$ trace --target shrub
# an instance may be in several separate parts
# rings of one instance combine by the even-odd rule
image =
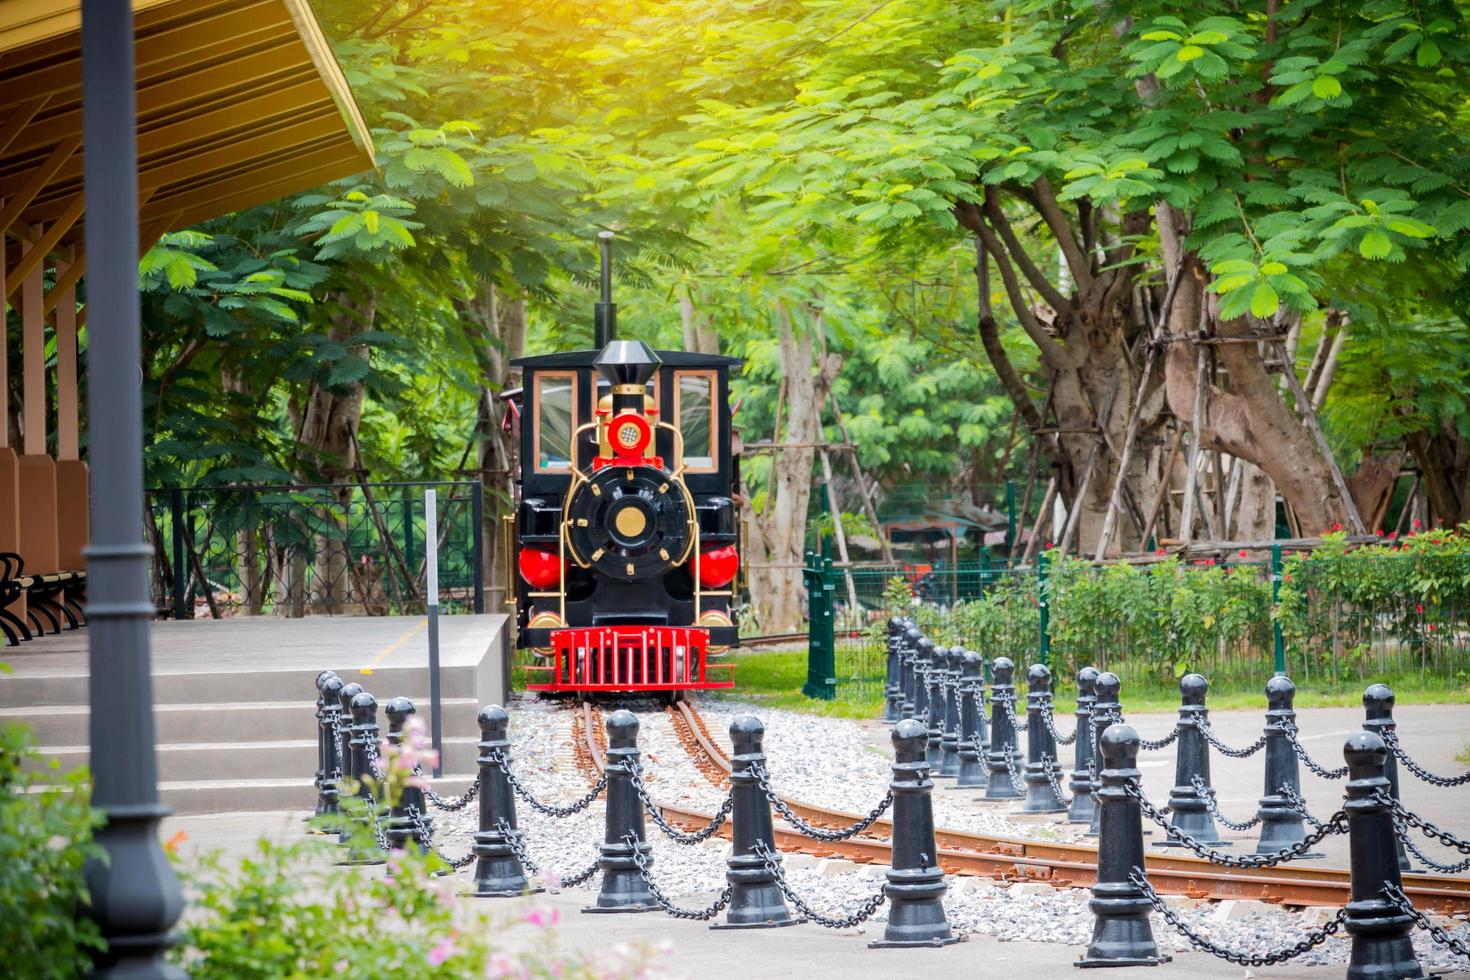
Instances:
[[[99,818],[89,805],[90,785],[85,769],[62,773],[54,766],[41,768],[32,733],[26,726],[11,724],[0,728],[0,941],[4,947],[4,963],[9,975],[30,978],[60,978],[84,975],[90,968],[92,951],[103,948],[97,925],[84,913],[89,900],[82,870],[87,859],[100,853],[91,836]]]

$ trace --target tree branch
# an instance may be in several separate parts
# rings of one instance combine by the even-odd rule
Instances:
[[[956,216],[960,223],[975,234],[988,252],[994,257],[1012,308],[1024,330],[1040,350],[1043,359],[1053,370],[1071,367],[1069,353],[1046,329],[1035,316],[1028,305],[1014,268],[1009,261],[1001,243],[985,221],[978,207],[968,202],[959,202],[956,206]]]
[[[1092,284],[1094,278],[1091,265],[1078,243],[1046,177],[1040,177],[1032,185],[1038,210],[1050,228],[1062,251],[1074,280],[1078,285],[1079,292],[1085,292]]]
[[[1040,412],[1032,401],[1024,383],[1001,344],[998,327],[989,300],[990,289],[988,251],[977,236],[974,240],[976,259],[975,273],[980,301],[978,331],[981,342],[1000,382],[1029,429],[1034,433],[1043,427],[1043,420]]]
[[[1019,241],[1009,220],[1005,217],[998,195],[993,187],[986,187],[985,192],[985,211],[990,223],[1003,241],[1013,260],[1026,278],[1060,316],[1070,312],[1071,304],[1031,259]]]

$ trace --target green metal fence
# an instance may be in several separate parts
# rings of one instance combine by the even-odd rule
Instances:
[[[1023,665],[1043,661],[1064,679],[1085,663],[1116,672],[1130,691],[1173,692],[1181,675],[1197,670],[1218,688],[1257,689],[1276,671],[1285,671],[1303,688],[1347,690],[1377,679],[1414,676],[1421,687],[1454,687],[1470,683],[1470,553],[1426,556],[1372,548],[1341,556],[1281,555],[1277,548],[1267,560],[1095,564],[1073,559],[1014,568],[996,562],[842,568],[810,555],[805,576],[813,607],[808,695],[868,701],[881,696],[886,666],[885,624],[892,615],[912,615],[939,645],[961,645]]]

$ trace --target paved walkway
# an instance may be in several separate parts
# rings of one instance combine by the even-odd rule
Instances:
[[[869,950],[865,944],[877,933],[837,933],[811,925],[761,931],[712,931],[702,923],[680,921],[658,913],[618,916],[579,914],[593,893],[579,889],[538,897],[536,903],[557,908],[563,918],[556,935],[561,948],[593,954],[623,942],[672,942],[675,951],[669,963],[675,975],[708,980],[772,980],[789,977],[804,980],[852,980],[858,978],[922,977],[926,980],[966,980],[991,975],[1025,976],[1036,980],[1073,975],[1070,963],[1082,954],[1082,948],[1030,942],[1003,942],[983,936],[942,949]],[[279,840],[293,839],[301,833],[301,813],[193,815],[166,820],[162,832],[166,838],[181,830],[188,834],[182,852],[221,848],[231,855],[243,855],[261,834]],[[1152,980],[1195,980],[1257,976],[1276,980],[1341,978],[1342,966],[1258,968],[1248,971],[1201,953],[1187,953],[1158,968],[1127,968],[1109,971],[1109,979],[1136,977]],[[540,941],[542,937],[510,931],[505,938],[510,946]],[[380,869],[366,869],[357,873],[382,873]],[[525,902],[519,899],[486,902]],[[1451,975],[1468,978],[1470,972]]]

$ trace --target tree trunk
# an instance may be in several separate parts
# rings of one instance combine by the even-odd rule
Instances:
[[[1470,520],[1470,434],[1457,431],[1450,425],[1445,425],[1436,430],[1422,430],[1411,432],[1407,438],[1408,446],[1420,469],[1422,487],[1431,512],[1425,524],[1454,527]]]
[[[360,379],[331,389],[314,383],[292,418],[297,425],[299,458],[306,462],[299,473],[304,480],[338,484],[349,483],[359,463],[354,448],[363,403],[364,385]],[[338,537],[322,537],[316,543],[314,560],[323,613],[341,613],[350,596],[352,576],[346,542]],[[347,347],[350,356],[366,362],[371,355],[368,346],[352,343],[354,337],[372,328],[376,310],[376,296],[357,297],[342,291],[335,298],[335,309],[327,330],[327,337]],[[321,517],[338,525],[340,535],[345,535],[351,522],[347,519],[355,491],[345,486],[331,492]],[[288,615],[301,615],[309,598],[305,593],[304,554],[301,561],[292,563],[293,602],[287,603]]]
[[[821,410],[841,365],[841,355],[826,354],[813,371],[814,355],[811,331],[821,329],[820,316],[810,330],[797,329],[785,304],[775,307],[786,396],[785,431],[774,434],[776,444],[764,509],[751,515],[757,553],[750,565],[750,590],[759,627],[768,632],[788,632],[799,628],[802,616],[802,589],[801,574],[816,445],[822,441]]]
[[[720,354],[719,339],[709,316],[698,308],[696,304],[693,287],[687,286],[680,292],[679,300],[682,330],[685,349],[691,353]]]
[[[505,519],[514,515],[512,490],[516,461],[514,433],[505,425],[510,406],[498,396],[511,384],[511,360],[523,354],[526,329],[526,299],[505,300],[491,283],[483,282],[470,300],[456,302],[471,339],[480,370],[479,413],[475,433],[478,444],[478,466],[484,502],[481,530],[486,590],[485,607],[490,613],[504,610],[512,582],[507,579],[512,556],[508,554],[504,528]]]

